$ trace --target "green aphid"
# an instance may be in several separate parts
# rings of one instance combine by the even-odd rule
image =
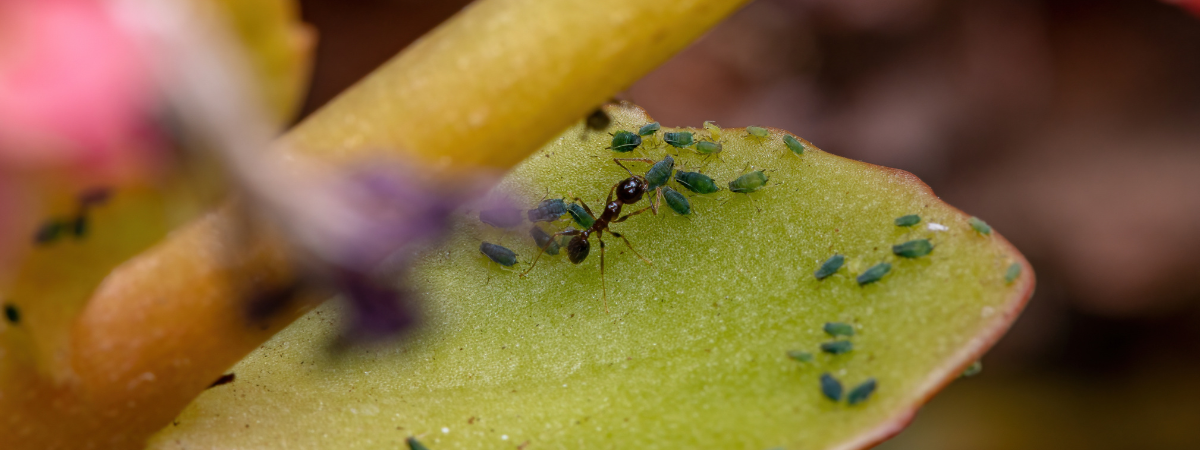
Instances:
[[[899,256],[907,258],[918,258],[929,254],[932,250],[933,246],[928,239],[918,239],[903,243],[898,245],[894,245],[892,249],[893,253]]]
[[[814,273],[814,275],[818,280],[822,280],[834,274],[843,266],[845,259],[844,255],[835,254],[824,262]]]
[[[854,336],[855,331],[852,325],[840,322],[829,322],[824,324],[823,328],[826,333],[835,338],[844,336],[847,337]]]
[[[699,172],[689,172],[681,170],[675,172],[675,181],[689,190],[696,193],[703,194],[708,194],[716,192],[720,190],[716,185],[713,179]]]
[[[647,182],[647,186],[646,190],[650,191],[667,184],[671,177],[674,167],[674,160],[671,156],[667,155],[661,161],[655,162],[647,172],[645,178]]]
[[[703,124],[703,128],[708,131],[710,136],[712,140],[716,141],[721,139],[722,133],[722,129],[715,122],[711,121],[705,121]]]
[[[1019,276],[1021,272],[1021,265],[1018,263],[1013,263],[1007,268],[1005,276],[1006,283],[1010,284],[1014,282]]]
[[[807,363],[813,361],[814,355],[810,352],[803,351],[797,350],[792,350],[787,352],[787,356],[792,359],[801,362]]]
[[[709,155],[718,153],[723,150],[723,146],[720,142],[706,141],[701,141],[696,144],[696,151],[702,154],[709,154]]]
[[[668,206],[679,215],[688,215],[691,211],[690,204],[686,197],[669,186],[663,186],[662,190],[662,194]]]
[[[976,217],[972,217],[967,221],[973,229],[979,233],[986,235],[990,235],[993,229],[987,223]]]
[[[877,383],[874,378],[871,378],[850,390],[846,397],[849,405],[855,405],[866,401],[873,393],[876,389]]]
[[[595,218],[590,214],[580,205],[576,203],[567,204],[567,211],[578,225],[583,229],[588,229],[595,223]]]
[[[538,248],[543,249],[546,254],[553,255],[558,255],[560,246],[559,243],[552,239],[552,236],[543,230],[538,226],[534,225],[529,231],[530,235],[534,240]]]
[[[853,346],[852,341],[841,340],[823,343],[819,346],[823,352],[835,355],[845,354],[853,350]]]
[[[89,228],[89,220],[85,214],[81,213],[78,217],[73,220],[71,224],[71,230],[77,240],[86,236]]]
[[[421,443],[414,437],[410,437],[405,440],[410,450],[430,450]]]
[[[56,241],[67,231],[71,224],[61,221],[52,219],[44,223],[36,232],[33,239],[35,244],[42,245],[48,244]]]
[[[623,153],[632,151],[642,144],[642,138],[638,135],[632,132],[622,130],[616,132],[612,138],[610,149],[616,152]]]
[[[763,187],[769,180],[764,171],[760,170],[756,170],[742,175],[729,183],[729,188],[732,192],[739,193],[749,193],[754,192]]]
[[[967,378],[975,376],[982,372],[983,366],[981,361],[977,360],[970,365],[961,373],[960,378]]]
[[[790,150],[797,155],[802,155],[805,151],[806,147],[798,139],[790,135],[786,135],[783,137],[783,141],[789,150]]]
[[[746,127],[747,132],[751,135],[755,137],[761,138],[765,138],[769,136],[769,132],[766,128],[755,126]]]
[[[681,148],[685,148],[693,145],[695,141],[692,132],[682,131],[684,132],[670,132],[664,133],[663,141],[674,147]]]
[[[890,263],[883,262],[872,267],[861,273],[856,279],[857,283],[861,286],[879,281],[882,278],[888,273],[889,273],[892,267]]]
[[[516,253],[506,247],[486,242],[482,242],[480,246],[480,251],[491,260],[504,266],[514,266],[517,262]]]
[[[894,225],[902,227],[910,227],[920,223],[921,219],[919,215],[911,214],[899,217],[894,220]]]
[[[653,122],[643,126],[638,130],[637,134],[640,136],[649,136],[653,135],[662,128],[659,122]]]
[[[21,319],[21,314],[19,309],[15,305],[9,304],[5,304],[3,308],[5,317],[8,321],[14,325],[18,325]]]
[[[843,389],[842,383],[828,373],[823,373],[820,378],[820,385],[822,393],[825,397],[835,402],[838,402],[842,399]]]

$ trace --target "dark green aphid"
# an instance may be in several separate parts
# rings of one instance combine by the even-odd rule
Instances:
[[[696,151],[702,154],[713,154],[721,152],[723,150],[723,146],[720,142],[704,141],[696,143]]]
[[[669,207],[679,215],[687,215],[691,213],[690,204],[686,197],[677,191],[668,186],[664,186],[662,189],[662,193],[665,200]]]
[[[640,136],[648,136],[653,135],[662,128],[658,122],[654,122],[645,125],[640,128],[637,133]]]
[[[852,341],[840,340],[838,341],[834,341],[823,343],[820,346],[821,350],[826,353],[837,355],[847,353],[853,350],[853,346]]]
[[[479,211],[479,217],[480,221],[491,226],[501,228],[513,228],[520,225],[523,219],[520,210],[514,208],[500,207]]]
[[[973,229],[978,232],[985,235],[990,235],[992,229],[987,223],[976,217],[972,217],[967,221]]]
[[[796,350],[792,350],[787,352],[787,356],[792,359],[801,362],[805,362],[805,363],[813,361],[814,355],[809,352]]]
[[[668,132],[664,134],[663,141],[670,145],[679,148],[685,148],[694,144],[693,133],[684,131],[685,132]]]
[[[932,250],[933,246],[928,239],[918,239],[903,243],[898,245],[894,245],[892,249],[893,253],[899,256],[907,258],[918,258],[929,254]]]
[[[826,333],[834,337],[847,336],[845,337],[853,336],[855,333],[853,326],[849,324],[838,322],[828,322],[830,323],[825,323],[823,328]]]
[[[891,264],[884,262],[885,263],[880,263],[868,269],[860,274],[856,279],[857,283],[861,286],[879,281],[884,276],[891,270]]]
[[[751,135],[759,138],[763,138],[768,137],[769,133],[767,129],[760,127],[754,126],[750,126],[746,128],[747,132]]]
[[[567,204],[567,211],[581,228],[585,230],[591,228],[595,221],[595,218],[590,214],[580,205],[576,203]]]
[[[89,221],[87,217],[83,212],[71,222],[71,231],[77,240],[78,239],[85,237],[88,231],[89,225],[88,227]]]
[[[826,260],[814,273],[816,279],[821,280],[835,274],[843,265],[845,259],[843,255],[835,254],[835,255]]]
[[[680,170],[675,173],[676,182],[693,192],[701,194],[708,194],[716,192],[720,190],[715,184],[714,180],[706,175],[698,172],[690,172]]]
[[[1017,263],[1012,263],[1006,271],[1005,277],[1006,283],[1010,284],[1016,280],[1019,276],[1021,272],[1021,265]]]
[[[967,378],[975,376],[982,372],[983,369],[982,362],[977,360],[966,368],[961,374],[960,377]]]
[[[876,389],[877,383],[874,378],[871,378],[852,389],[851,389],[846,398],[849,405],[855,405],[867,400],[873,393]]]
[[[790,135],[784,135],[783,140],[788,149],[797,155],[802,155],[805,150],[805,146],[799,140],[794,137]]]
[[[14,325],[19,324],[21,318],[21,314],[19,309],[15,305],[9,304],[5,304],[3,310],[4,308],[4,315],[7,320]]]
[[[629,131],[621,130],[614,134],[609,148],[616,152],[624,153],[632,151],[642,144],[642,138],[638,135]]]
[[[921,220],[920,216],[915,214],[912,214],[899,217],[894,220],[894,225],[902,227],[909,227],[918,224]]]
[[[597,131],[602,131],[608,128],[611,122],[610,116],[601,108],[597,108],[587,116],[586,121],[587,128]]]
[[[820,385],[823,395],[834,402],[838,402],[842,399],[843,389],[842,383],[828,373],[823,373],[820,378]]]
[[[562,199],[547,199],[541,201],[536,208],[527,211],[527,216],[530,222],[550,222],[558,219],[567,212],[566,205]]]
[[[551,236],[539,227],[535,225],[529,231],[530,235],[534,240],[538,248],[544,249],[544,252],[550,255],[557,255],[559,251],[559,246],[558,242],[554,241]]]
[[[69,225],[61,221],[52,219],[43,224],[36,232],[33,239],[35,244],[42,245],[48,244],[58,240],[65,230],[66,232]]]
[[[646,172],[645,178],[647,182],[647,191],[652,190],[665,185],[669,181],[674,170],[674,159],[668,155],[664,159],[653,164],[651,168]]]
[[[729,183],[729,188],[732,192],[739,193],[749,193],[757,191],[767,183],[769,179],[762,170],[758,170],[741,175]]]
[[[414,437],[410,437],[405,440],[410,450],[430,450],[421,443]]]
[[[491,260],[504,266],[514,266],[517,262],[516,253],[506,247],[486,242],[482,242],[480,246],[480,251]]]

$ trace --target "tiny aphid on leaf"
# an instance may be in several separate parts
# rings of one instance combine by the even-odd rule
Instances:
[[[1013,263],[1006,269],[1005,279],[1006,283],[1010,284],[1016,280],[1019,276],[1021,272],[1021,265],[1018,263]]]
[[[723,149],[723,145],[719,142],[707,141],[701,141],[695,144],[695,148],[698,153],[709,155],[714,154],[720,153]]]
[[[682,131],[684,132],[670,132],[664,133],[663,141],[674,147],[681,148],[685,148],[693,145],[695,141],[692,132]]]
[[[567,211],[578,225],[584,229],[590,228],[595,223],[595,218],[583,207],[576,203],[567,204]]]
[[[987,223],[976,217],[972,217],[967,221],[973,229],[979,233],[985,235],[990,235],[992,230],[992,229]]]
[[[754,192],[763,187],[769,180],[769,179],[763,170],[757,170],[742,175],[728,184],[730,191],[737,193],[744,193],[746,194]]]
[[[840,322],[829,322],[824,324],[823,329],[826,333],[833,337],[847,337],[854,336],[855,331],[852,325]]]
[[[812,362],[815,356],[810,352],[803,351],[797,350],[792,350],[787,352],[787,356],[792,359],[801,362]]]
[[[414,437],[409,437],[405,440],[410,450],[430,450],[426,446],[421,443]]]
[[[841,340],[823,343],[819,346],[823,352],[835,355],[845,354],[853,350],[853,345],[851,341]]]
[[[644,137],[653,135],[661,129],[661,125],[657,122],[653,122],[643,126],[638,130],[637,134]]]
[[[680,170],[675,172],[675,180],[681,185],[693,192],[701,194],[709,194],[721,190],[715,183],[713,179],[699,172],[691,172]]]
[[[537,247],[541,249],[546,253],[550,255],[557,255],[559,252],[559,244],[546,232],[536,225],[535,225],[530,228],[529,234],[534,240]]]
[[[911,214],[899,217],[894,220],[894,225],[902,227],[910,227],[920,223],[921,219],[919,215]]]
[[[602,131],[608,128],[611,122],[610,116],[601,108],[597,108],[586,117],[586,126],[595,131]]]
[[[982,361],[978,360],[969,365],[961,374],[960,377],[967,378],[975,376],[982,372],[983,368]]]
[[[893,246],[892,250],[894,254],[906,258],[916,258],[925,256],[931,253],[933,246],[928,239],[917,239]]]
[[[870,378],[849,391],[846,397],[849,405],[855,405],[866,401],[873,393],[876,389],[877,383],[874,378]]]
[[[566,205],[563,199],[547,199],[541,201],[538,206],[527,211],[527,216],[530,222],[549,222],[557,220],[563,215],[567,213]]]
[[[523,218],[520,210],[515,208],[502,207],[480,210],[479,215],[480,221],[491,226],[499,228],[513,228],[522,224]]]
[[[747,133],[755,137],[761,138],[765,138],[769,136],[769,132],[766,128],[755,126],[746,127]]]
[[[19,309],[15,305],[9,304],[5,304],[3,308],[5,317],[11,324],[15,325],[19,324],[21,318],[21,314]]]
[[[873,266],[860,274],[856,279],[857,283],[861,286],[876,282],[885,276],[890,271],[892,267],[890,263],[883,262]]]
[[[802,155],[805,151],[805,146],[798,139],[790,135],[786,135],[783,137],[783,141],[788,149],[797,155]]]
[[[708,132],[711,139],[715,141],[719,141],[722,135],[722,131],[721,127],[716,124],[712,121],[704,121],[703,124],[703,128]]]
[[[480,246],[480,251],[491,260],[504,266],[514,266],[517,262],[516,253],[506,247],[486,242],[482,242]]]
[[[668,186],[662,186],[662,195],[668,206],[675,212],[680,215],[688,215],[691,211],[689,202],[685,196]]]
[[[81,239],[87,235],[89,227],[89,220],[85,212],[81,212],[71,223],[71,231],[76,239]]]
[[[823,373],[820,378],[820,386],[822,394],[827,398],[835,402],[839,402],[841,400],[843,392],[843,385],[829,373]]]
[[[843,266],[845,259],[844,255],[835,254],[824,262],[822,264],[814,273],[814,276],[817,280],[821,280],[834,274]]]
[[[44,245],[52,243],[58,240],[67,230],[70,224],[58,220],[52,219],[46,222],[38,229],[33,238],[34,243],[40,245]]]
[[[623,153],[632,151],[642,144],[642,138],[638,135],[632,132],[622,130],[615,133],[612,138],[610,149],[616,152]]]

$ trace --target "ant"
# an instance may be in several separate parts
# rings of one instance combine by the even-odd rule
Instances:
[[[577,197],[574,198],[594,220],[591,225],[581,230],[569,229],[555,233],[552,237],[565,236],[573,236],[566,246],[568,258],[573,264],[579,264],[586,259],[590,251],[590,238],[594,233],[599,240],[601,252],[600,264],[605,312],[609,312],[607,304],[607,291],[604,270],[604,257],[605,243],[602,236],[605,231],[623,240],[630,250],[647,264],[652,262],[639,254],[622,234],[613,231],[609,228],[609,224],[622,222],[651,208],[647,207],[622,216],[621,212],[624,205],[630,205],[640,201],[648,189],[648,183],[645,177],[634,174],[618,161],[614,161],[631,176],[613,185],[608,195],[605,208],[598,219],[583,200]],[[545,245],[541,246],[529,269],[522,273],[522,278],[533,269],[541,255],[554,239],[548,239]],[[616,200],[612,199],[615,192]]]

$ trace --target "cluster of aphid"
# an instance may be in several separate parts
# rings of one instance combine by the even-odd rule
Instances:
[[[72,216],[47,219],[38,229],[33,237],[34,243],[38,245],[48,245],[66,237],[72,236],[76,239],[81,239],[87,234],[88,226],[88,218],[91,208],[101,205],[107,201],[111,193],[108,189],[99,188],[86,191],[79,195],[77,209]]]
[[[824,325],[823,330],[835,340],[820,344],[821,351],[834,356],[850,353],[853,349],[853,343],[847,339],[855,335],[855,330],[852,325],[839,322],[829,322]],[[869,378],[850,390],[844,397],[849,405],[855,405],[865,401],[876,391],[877,381],[873,378]],[[820,387],[823,395],[834,402],[840,402],[843,398],[844,389],[842,383],[831,374],[827,372],[820,376]],[[797,350],[787,352],[788,357],[801,362],[808,363],[813,361],[814,355],[809,352]]]

